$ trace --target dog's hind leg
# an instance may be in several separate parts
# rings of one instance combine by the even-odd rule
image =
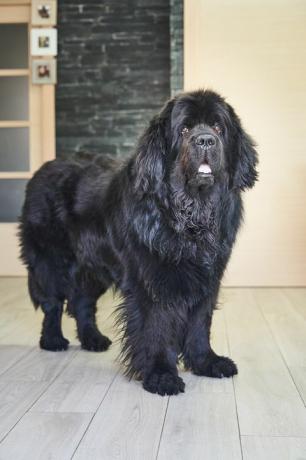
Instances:
[[[44,314],[40,342],[40,348],[51,351],[57,351],[66,350],[69,344],[68,340],[64,338],[62,331],[61,323],[64,299],[58,295],[51,295],[49,289],[43,289],[41,285],[44,285],[42,278],[39,283],[33,272],[29,272],[28,283],[29,293],[35,308],[41,307]]]
[[[86,350],[99,352],[107,350],[112,342],[100,332],[96,323],[96,305],[97,299],[93,298],[81,293],[76,293],[69,302],[69,312],[72,313],[76,320],[78,337],[81,343],[82,348]]]
[[[67,309],[68,313],[76,319],[78,337],[81,343],[82,348],[86,350],[99,352],[107,350],[112,342],[99,331],[96,320],[97,301],[101,295],[105,293],[112,282],[106,272],[99,271],[99,278],[92,272],[83,267],[80,267],[75,270],[69,293]]]
[[[59,301],[55,299],[51,299],[46,301],[41,304],[42,311],[44,312],[44,317],[40,341],[40,347],[45,350],[56,351],[66,350],[68,348],[69,342],[63,335],[61,325],[61,321],[63,309],[63,302]]]

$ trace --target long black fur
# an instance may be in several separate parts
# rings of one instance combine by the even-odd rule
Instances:
[[[241,191],[253,186],[257,176],[256,170],[257,156],[253,142],[243,129],[239,119],[230,105],[215,92],[200,90],[180,95],[167,102],[162,110],[152,121],[140,140],[134,155],[123,163],[92,155],[79,156],[70,161],[54,160],[43,165],[28,184],[20,225],[22,258],[28,269],[29,293],[36,309],[40,306],[45,314],[40,342],[41,347],[48,350],[67,349],[68,341],[63,337],[61,326],[62,307],[67,300],[67,311],[76,318],[78,335],[84,350],[105,351],[112,342],[97,329],[95,317],[97,299],[113,284],[120,291],[124,300],[119,309],[119,319],[123,332],[122,358],[127,367],[127,374],[142,379],[144,388],[152,393],[175,394],[184,391],[184,383],[177,373],[177,361],[181,356],[186,367],[196,374],[214,377],[228,377],[237,373],[236,365],[229,358],[217,356],[210,347],[210,328],[221,279],[229,258],[242,217]],[[211,174],[198,171],[201,165],[210,166]]]

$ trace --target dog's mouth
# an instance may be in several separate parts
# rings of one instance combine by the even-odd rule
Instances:
[[[215,178],[211,168],[209,164],[205,161],[205,162],[201,163],[196,172],[196,174],[189,182],[190,185],[194,187],[199,188],[211,186],[215,183]]]
[[[198,174],[202,177],[211,177],[213,175],[212,172],[211,168],[207,162],[205,162],[201,164],[198,169]]]

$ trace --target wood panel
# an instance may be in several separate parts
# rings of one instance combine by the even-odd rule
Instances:
[[[0,69],[0,77],[3,76],[26,76],[30,75],[30,73],[29,69]]]
[[[42,160],[43,162],[51,160],[55,158],[55,138],[56,140],[55,131],[55,85],[42,85],[41,88],[42,93],[41,97],[42,105],[42,125],[41,129],[42,155]]]
[[[22,23],[30,21],[30,7],[25,4],[30,2],[22,2],[22,5],[13,4],[13,2],[6,1],[4,2],[0,2],[1,14],[1,23],[7,23],[5,24],[14,23]],[[5,3],[5,5],[2,4]]]
[[[121,375],[118,375],[98,410],[75,455],[73,460],[85,460],[89,458],[96,460],[104,458],[110,460],[121,458],[127,460],[155,460],[168,401],[167,397],[162,397],[145,392],[141,387],[140,382],[130,382]]]
[[[0,413],[0,441],[2,440],[32,405],[46,389],[48,385],[46,382],[10,382],[9,386],[6,382],[0,381],[0,396],[1,400]],[[5,458],[0,455],[0,458]]]
[[[7,120],[3,121],[0,121],[0,128],[15,127],[15,128],[22,127],[28,127],[30,126],[30,122],[26,120],[25,121],[13,120]]]
[[[239,237],[226,278],[227,285],[306,285],[306,221],[305,204],[306,164],[306,132],[305,128],[306,110],[306,26],[306,2],[286,0],[278,1],[272,0],[253,2],[218,0],[187,0],[185,4],[185,90],[203,87],[213,88],[223,94],[239,113],[247,129],[257,142],[260,159],[260,180],[255,189],[245,195],[246,212],[245,225]]]
[[[242,436],[242,443],[244,455],[244,460],[305,460],[306,456],[306,438],[290,437],[282,438],[284,437],[252,437]]]
[[[36,460],[40,460],[44,458],[50,460],[70,460],[84,433],[91,419],[91,414],[51,413],[27,413],[22,420],[22,423],[17,425],[14,430],[5,439],[0,446],[0,458],[5,459],[23,460],[27,459]]]
[[[17,6],[18,5],[29,5],[31,4],[31,0],[0,0],[0,6],[5,5]]]
[[[15,276],[24,276],[26,273],[25,269],[21,262],[19,258],[19,245],[17,235],[17,224],[12,223],[2,223],[0,226],[0,249],[1,255],[0,272],[0,276],[14,275]]]
[[[262,289],[258,289],[254,294],[255,299],[260,307],[280,350],[292,377],[303,399],[306,407],[306,357],[305,353],[306,347],[306,337],[305,333],[306,327],[306,314],[305,310],[306,300],[306,294],[305,289],[300,289],[300,299],[291,297],[291,290]],[[294,292],[298,293],[298,289]]]

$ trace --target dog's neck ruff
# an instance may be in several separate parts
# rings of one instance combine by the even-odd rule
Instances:
[[[166,212],[166,217],[171,227],[182,241],[186,240],[210,252],[212,256],[216,251],[218,244],[220,233],[222,210],[224,210],[223,202],[224,200],[224,191],[222,186],[218,185],[211,188],[210,192],[201,196],[193,197],[189,196],[183,188],[175,189],[170,190],[169,202],[170,204]]]

